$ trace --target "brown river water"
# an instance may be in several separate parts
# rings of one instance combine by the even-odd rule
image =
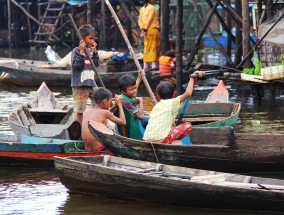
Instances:
[[[161,205],[152,203],[133,201],[123,201],[68,193],[68,191],[61,183],[54,169],[38,169],[16,168],[0,168],[0,215],[36,215],[41,214],[46,215],[71,214],[69,215],[84,214],[93,214],[108,215],[112,214],[123,215],[127,214],[146,215],[154,214],[157,215],[183,214],[200,215],[244,215],[273,214],[271,213],[215,210],[167,205]],[[264,98],[262,107],[258,107],[251,96],[249,87],[232,86],[227,85],[229,89],[231,102],[240,102],[242,106],[241,114],[236,127],[236,132],[261,133],[279,133],[284,134],[284,96],[283,92],[278,92],[276,99],[276,107],[273,107],[269,99],[269,94]],[[0,130],[4,133],[13,134],[7,122],[7,118],[9,114],[13,109],[22,104],[32,100],[37,89],[10,87],[3,87],[0,82]],[[197,87],[190,102],[202,102],[213,88],[202,80]],[[73,105],[73,100],[70,89],[62,89],[52,89],[58,101],[63,103],[67,103]],[[141,91],[139,95],[144,97],[145,105],[145,110],[151,110],[150,98],[147,96],[147,92]],[[284,174],[279,173],[275,174],[271,173],[268,174],[262,173],[261,176],[280,178],[284,178]],[[118,93],[118,91],[113,89],[112,93]],[[213,81],[215,85],[218,81]]]

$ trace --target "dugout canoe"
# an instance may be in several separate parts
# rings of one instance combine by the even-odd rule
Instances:
[[[34,137],[23,136],[19,136],[6,134],[0,134],[0,166],[11,167],[22,167],[45,168],[54,167],[54,162],[53,157],[56,156],[60,157],[77,156],[94,156],[104,154],[111,154],[107,151],[93,152],[85,152],[85,146],[83,141],[55,139]]]
[[[107,129],[101,130],[96,129],[99,123],[92,121],[88,124],[91,134],[116,156],[133,159],[162,163],[179,166],[210,170],[236,173],[245,172],[261,172],[284,171],[284,155],[283,151],[284,145],[284,134],[249,134],[235,133],[233,127],[218,127],[212,128],[208,127],[196,128],[194,126],[189,135],[192,144],[178,145],[154,143],[132,139],[115,134]]]
[[[81,124],[77,121],[75,112],[74,107],[57,102],[54,95],[47,86],[44,81],[37,91],[35,97],[33,101],[22,105],[17,108],[9,114],[8,120],[11,128],[16,135],[23,136],[27,136],[42,137],[60,139],[70,139],[75,140],[79,138],[81,134]]]
[[[156,202],[166,204],[182,205],[194,207],[245,210],[270,211],[284,211],[284,180],[257,177],[196,169],[173,166],[160,163],[156,163],[134,160],[111,156],[94,156],[92,157],[73,157],[63,158],[55,157],[55,167],[62,183],[71,193],[77,193],[129,200],[136,200]]]

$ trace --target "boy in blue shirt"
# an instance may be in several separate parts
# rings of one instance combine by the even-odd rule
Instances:
[[[82,25],[79,29],[82,39],[79,44],[79,46],[74,48],[72,52],[71,83],[72,91],[75,102],[77,117],[78,121],[82,124],[83,113],[86,108],[88,98],[90,98],[93,106],[94,104],[94,94],[97,88],[95,81],[95,73],[87,56],[84,51],[85,47],[87,47],[87,51],[89,52],[96,67],[99,66],[99,58],[98,53],[96,49],[97,44],[95,42],[95,29],[91,25],[87,24],[86,25]]]

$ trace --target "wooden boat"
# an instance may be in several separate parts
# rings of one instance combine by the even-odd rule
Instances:
[[[21,59],[10,59],[0,58],[0,80],[3,84],[7,85],[11,85],[27,87],[39,87],[42,82],[46,82],[49,87],[71,87],[71,71],[70,67],[59,68],[53,67],[46,67],[46,61],[40,61]],[[133,71],[107,72],[107,64],[102,64],[97,68],[103,82],[106,87],[118,87],[117,82],[122,75],[130,74],[137,78],[137,70]],[[157,85],[161,80],[168,77],[156,76],[152,76],[147,73],[147,79],[149,83],[153,86]],[[185,82],[189,80],[188,73],[185,76],[183,81]]]
[[[241,210],[274,211],[284,211],[284,180],[257,177],[196,169],[187,168],[134,160],[111,156],[95,156],[93,157],[73,157],[63,158],[55,157],[55,166],[62,184],[73,193],[79,193],[131,200],[136,200],[151,201],[168,204],[173,204],[198,207],[207,208],[215,208]]]
[[[80,124],[76,119],[76,114],[73,107],[66,105],[61,104],[57,102],[53,94],[49,89],[45,83],[43,82],[39,89],[37,90],[35,98],[32,102],[22,105],[15,110],[9,115],[8,120],[11,128],[16,135],[23,136],[27,136],[44,137],[60,139],[78,139],[81,134],[81,128]]]
[[[238,103],[197,103],[195,104],[191,103],[187,105],[182,121],[186,121],[191,122],[191,124],[195,127],[215,127],[234,126],[236,125],[239,115],[241,107],[242,106]]]
[[[112,152],[116,156],[120,156],[126,158],[163,163],[173,165],[218,171],[233,172],[239,172],[284,171],[284,155],[283,151],[284,143],[284,134],[248,134],[234,133],[233,127],[199,128],[193,128],[189,134],[192,144],[182,145],[177,145],[154,143],[136,140],[124,137],[113,133],[106,129],[104,131],[96,129],[98,122],[89,121],[89,127],[90,131],[98,141]]]
[[[191,123],[194,127],[214,127],[235,126],[237,122],[240,113],[241,107],[240,103],[229,103],[229,94],[227,89],[222,79],[219,83],[209,95],[204,103],[189,103],[185,101],[184,105],[187,105],[185,109],[182,108],[179,114],[179,116],[182,112],[182,120],[183,122],[187,121]]]
[[[85,152],[85,146],[83,141],[69,140],[54,139],[34,137],[10,135],[6,134],[0,134],[0,166],[13,166],[36,167],[54,167],[54,163],[53,158],[55,156],[61,157],[76,156],[91,156],[103,154],[111,154],[107,151],[93,152]]]

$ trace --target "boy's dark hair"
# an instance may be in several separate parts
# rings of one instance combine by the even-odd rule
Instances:
[[[126,75],[122,76],[119,80],[119,87],[120,91],[125,91],[127,87],[136,85],[136,80],[133,76],[129,75]]]
[[[107,89],[103,87],[101,87],[97,89],[94,95],[94,100],[95,104],[98,104],[102,102],[103,100],[108,99],[112,97],[112,93]]]
[[[85,37],[90,34],[96,34],[96,32],[94,28],[89,24],[85,24],[81,26],[80,25],[79,31],[81,36],[84,37]]]
[[[165,55],[171,57],[171,58],[175,58],[175,52],[170,50],[168,50]]]
[[[156,86],[156,91],[158,95],[159,95],[161,99],[169,99],[173,97],[175,89],[175,86],[173,84],[166,81],[161,81],[157,87]]]

